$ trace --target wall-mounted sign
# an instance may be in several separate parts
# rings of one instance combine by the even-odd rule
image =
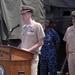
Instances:
[[[5,71],[3,66],[1,64],[0,66],[0,75],[5,75]]]

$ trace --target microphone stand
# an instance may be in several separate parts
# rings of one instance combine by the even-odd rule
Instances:
[[[10,46],[10,42],[8,38],[9,38],[9,37],[13,31],[15,29],[11,29],[11,30],[8,35],[6,39],[7,45]]]

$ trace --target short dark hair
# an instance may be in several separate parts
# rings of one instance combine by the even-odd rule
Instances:
[[[49,20],[49,24],[52,24],[52,20],[51,19],[47,19],[45,20]]]

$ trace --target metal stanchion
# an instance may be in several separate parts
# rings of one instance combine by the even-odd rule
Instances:
[[[63,75],[63,70],[65,66],[66,62],[66,57],[63,63],[60,71],[57,71],[57,75]]]

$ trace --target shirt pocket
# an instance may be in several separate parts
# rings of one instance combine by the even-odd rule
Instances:
[[[31,35],[30,36],[34,35],[34,32],[27,32],[27,35]]]
[[[29,36],[31,36],[35,35],[35,33],[34,29],[30,27],[27,32],[28,37]]]

